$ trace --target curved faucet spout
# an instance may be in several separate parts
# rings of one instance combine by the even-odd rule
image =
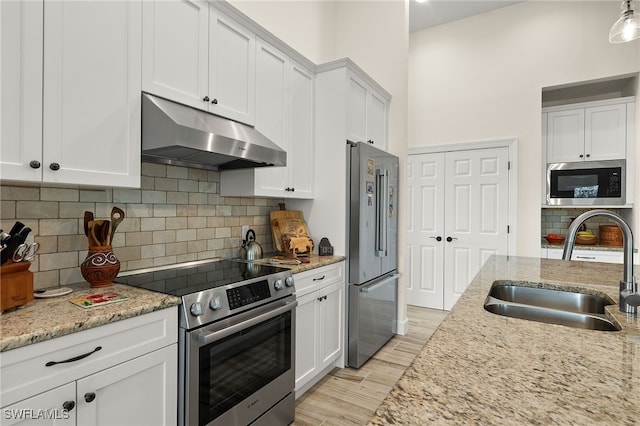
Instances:
[[[570,260],[575,243],[576,234],[581,224],[591,218],[597,216],[601,216],[609,218],[616,222],[620,227],[623,233],[624,269],[623,279],[620,283],[620,300],[619,305],[620,311],[635,314],[637,313],[637,307],[640,303],[640,295],[638,294],[637,283],[633,274],[633,237],[632,230],[623,218],[617,214],[608,210],[600,209],[594,209],[586,212],[578,216],[570,225],[568,229],[568,234],[564,244],[563,255],[563,260]]]

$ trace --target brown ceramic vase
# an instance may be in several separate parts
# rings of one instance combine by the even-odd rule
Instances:
[[[90,284],[92,288],[110,286],[120,270],[120,262],[116,257],[112,250],[112,246],[94,246],[90,247],[87,255],[80,267],[82,276]]]

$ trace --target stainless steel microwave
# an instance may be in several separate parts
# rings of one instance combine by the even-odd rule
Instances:
[[[621,206],[626,204],[626,160],[607,160],[603,161],[571,162],[567,163],[548,163],[547,168],[547,205],[554,206]]]

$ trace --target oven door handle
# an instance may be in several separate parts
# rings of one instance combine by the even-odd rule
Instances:
[[[294,301],[295,302],[290,302],[281,307],[277,308],[273,310],[225,328],[224,329],[206,334],[199,334],[195,337],[200,344],[206,345],[231,335],[246,328],[253,326],[282,314],[293,309],[297,306],[298,302]]]

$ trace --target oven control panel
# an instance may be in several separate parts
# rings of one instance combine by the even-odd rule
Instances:
[[[290,271],[287,271],[262,277],[203,290],[199,292],[183,296],[183,302],[182,307],[184,314],[180,316],[181,327],[189,329],[223,319],[230,316],[253,308],[269,302],[295,293],[294,279]]]

